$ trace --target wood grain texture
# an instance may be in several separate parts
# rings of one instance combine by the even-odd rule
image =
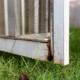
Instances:
[[[25,29],[27,35],[28,34],[34,33],[34,0],[25,0],[25,25],[26,29],[25,27],[26,31]]]
[[[5,34],[5,29],[4,16],[4,0],[0,0],[0,34],[3,35]]]
[[[16,20],[16,21],[15,34],[17,36],[21,35],[21,1],[19,0],[14,0],[14,4],[15,8],[14,8]]]
[[[34,33],[39,33],[39,0],[34,0]]]
[[[39,16],[40,16],[39,23],[39,27],[40,33],[42,33],[46,32],[46,0],[39,0],[40,4],[39,2],[40,6],[39,11],[40,9]]]
[[[34,33],[34,0],[29,0],[29,33]]]

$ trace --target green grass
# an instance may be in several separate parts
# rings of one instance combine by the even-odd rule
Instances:
[[[21,73],[25,73],[29,75],[30,80],[80,80],[80,29],[77,29],[73,28],[71,29],[70,30],[70,63],[69,65],[64,67],[60,65],[55,64],[52,62],[46,62],[34,60],[26,58],[19,56],[14,55],[2,52],[0,52],[0,80],[19,80],[18,78]]]

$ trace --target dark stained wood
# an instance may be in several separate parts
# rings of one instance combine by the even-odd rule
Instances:
[[[4,17],[4,0],[0,0],[0,34],[5,34],[5,30]]]

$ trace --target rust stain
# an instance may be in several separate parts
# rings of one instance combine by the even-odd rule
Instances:
[[[51,61],[53,60],[53,56],[51,52],[51,41],[49,39],[49,42],[47,44],[48,50],[48,54],[47,58],[50,62]]]

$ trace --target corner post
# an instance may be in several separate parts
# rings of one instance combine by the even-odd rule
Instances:
[[[52,29],[52,44],[53,48],[51,49],[54,49],[54,53],[53,51],[54,55],[54,63],[65,65],[68,65],[69,63],[69,0],[53,0],[53,20],[52,21],[53,25],[51,31]]]

